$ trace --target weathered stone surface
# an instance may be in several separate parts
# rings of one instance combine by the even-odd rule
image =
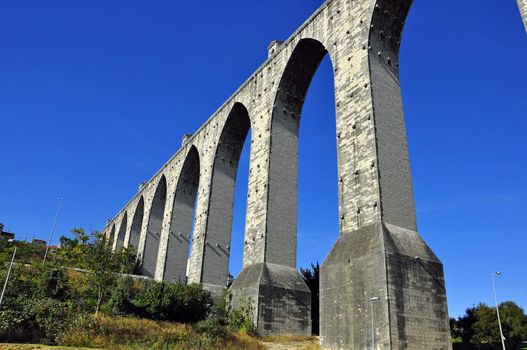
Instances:
[[[250,309],[253,318],[261,334],[278,334],[289,333],[311,335],[311,292],[296,269],[270,263],[259,263],[246,268],[234,282],[229,291],[232,297],[232,307],[237,308],[243,307]]]
[[[250,129],[251,143],[243,270],[230,289],[234,307],[249,301],[254,321],[263,333],[306,333],[310,328],[309,291],[296,271],[298,146],[298,133],[303,105],[311,80],[324,56],[329,55],[334,68],[339,194],[340,238],[324,263],[321,274],[322,284],[321,325],[323,346],[350,349],[371,348],[371,305],[379,320],[374,326],[376,349],[449,349],[448,320],[442,265],[418,235],[405,126],[400,90],[398,61],[401,34],[412,0],[328,0],[286,40],[270,44],[268,60],[192,135],[184,137],[180,149],[105,228],[110,237],[116,236],[114,248],[131,245],[137,248],[146,275],[165,281],[189,280],[215,292],[225,288],[227,280],[236,174],[241,148]],[[193,250],[187,264],[189,241]],[[191,233],[194,202],[195,217]]]
[[[518,0],[518,4],[520,11],[523,21],[527,32],[527,0]]]
[[[368,349],[372,347],[374,333],[376,349],[450,349],[448,314],[446,306],[446,293],[441,263],[416,232],[389,225],[377,223],[351,232],[343,233],[321,267],[321,342],[324,348],[339,349]]]

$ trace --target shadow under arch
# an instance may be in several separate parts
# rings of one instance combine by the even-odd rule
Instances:
[[[132,221],[129,240],[128,247],[133,248],[137,253],[140,237],[143,222],[144,212],[144,199],[142,195],[136,208]]]
[[[118,252],[124,245],[126,230],[128,220],[127,219],[127,212],[125,212],[121,221],[120,227],[117,234],[116,241],[115,251]]]
[[[240,158],[245,141],[251,128],[251,124],[248,111],[244,105],[238,102],[233,105],[222,130],[215,155],[209,201],[209,214],[207,218],[207,233],[205,251],[203,261],[201,283],[212,289],[221,289],[227,286],[229,270],[229,263],[232,232],[234,198],[235,194],[236,180]]]
[[[187,275],[187,266],[189,254],[189,249],[192,239],[192,234],[195,206],[200,179],[200,162],[199,153],[196,147],[192,146],[187,155],[179,176],[175,193],[171,220],[163,278],[164,281],[174,283],[186,283]]]
[[[107,238],[108,238],[107,244],[111,245],[109,246],[113,245],[115,236],[115,231],[116,229],[115,224],[113,224],[110,230],[109,234]]]
[[[159,246],[167,195],[167,183],[165,175],[162,175],[158,183],[154,196],[151,207],[146,235],[145,246],[143,254],[142,269],[143,275],[153,278],[155,276]]]

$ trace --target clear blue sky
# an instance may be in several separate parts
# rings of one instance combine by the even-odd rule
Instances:
[[[65,198],[56,237],[74,227],[99,229],[134,195],[140,182],[151,177],[179,147],[182,134],[195,131],[265,59],[268,42],[286,38],[321,4],[321,0],[215,1],[77,1],[3,0],[0,5],[0,219],[21,238],[48,238],[58,196]],[[514,0],[415,0],[405,31],[401,52],[401,77],[415,190],[419,231],[445,264],[450,313],[459,316],[465,308],[481,301],[492,303],[490,273],[499,268],[505,273],[498,280],[499,298],[515,300],[527,308],[526,156],[527,147],[527,38]],[[301,125],[299,207],[299,266],[306,266],[312,261],[322,261],[337,237],[337,194],[334,101],[330,60],[326,59],[317,73],[307,99]],[[242,239],[248,166],[246,146],[240,168],[236,198],[231,269],[236,275],[241,266]]]

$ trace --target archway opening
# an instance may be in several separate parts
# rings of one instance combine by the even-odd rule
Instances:
[[[119,228],[116,241],[115,250],[117,253],[124,245],[124,241],[126,232],[127,222],[127,213],[125,212]]]
[[[333,69],[329,55],[326,55],[317,69],[305,99],[300,126],[299,136],[298,229],[298,248],[297,267],[301,269],[301,273],[312,293],[312,305],[311,314],[313,334],[319,335],[319,267],[338,238],[339,232],[338,183],[335,110],[335,95]]]
[[[173,206],[167,250],[163,280],[167,282],[176,283],[186,283],[187,279],[187,267],[192,238],[193,226],[195,215],[195,209],[200,177],[200,162],[198,150],[193,146],[189,151],[181,170],[177,183]]]
[[[224,288],[232,281],[229,275],[233,222],[233,210],[237,181],[238,170],[242,151],[251,127],[248,111],[241,103],[235,103],[223,127],[216,151],[213,169],[213,176],[210,197],[210,208],[207,225],[207,234],[203,266],[202,283],[220,288]],[[236,251],[237,255],[236,263],[239,263],[238,272],[241,267],[240,250]],[[238,225],[237,236],[241,235],[240,241],[243,242],[243,228],[240,233]],[[245,194],[247,191],[247,178],[245,178]],[[248,164],[245,164],[246,172],[248,172]],[[239,190],[243,192],[244,186]]]
[[[133,248],[137,253],[140,237],[143,222],[144,212],[144,199],[142,195],[136,208],[132,221],[128,246],[129,248]]]
[[[155,276],[160,239],[167,194],[167,185],[165,176],[163,175],[159,181],[152,203],[146,236],[145,248],[143,254],[143,260],[142,267],[143,275],[153,278]]]
[[[243,257],[245,234],[248,191],[248,187],[250,160],[250,148],[252,137],[251,129],[249,130],[242,148],[237,170],[234,200],[233,213],[232,235],[230,247],[229,268],[229,274],[228,287],[232,282],[239,274],[243,267]]]
[[[116,228],[115,229],[115,224],[113,224],[109,234],[107,237],[108,241],[107,242],[110,246],[113,245],[115,236],[115,232]]]
[[[319,278],[317,265],[325,259],[339,235],[339,179],[337,163],[337,143],[334,71],[331,60],[324,46],[318,41],[311,39],[303,39],[296,46],[290,58],[282,77],[273,113],[270,169],[269,196],[275,201],[269,208],[267,225],[268,233],[274,237],[268,240],[266,252],[268,261],[302,269],[302,274],[312,294],[311,305],[312,333],[319,334]],[[290,256],[286,256],[284,247],[291,247]]]

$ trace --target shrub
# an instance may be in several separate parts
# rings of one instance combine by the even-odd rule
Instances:
[[[67,277],[64,270],[55,268],[44,272],[40,284],[41,290],[44,296],[52,298],[57,300],[64,301],[68,299],[69,294],[69,290]]]
[[[205,320],[199,322],[194,325],[194,328],[198,333],[203,334],[209,337],[213,340],[225,339],[228,333],[227,326],[217,319],[209,317]]]
[[[132,297],[134,294],[134,281],[131,277],[127,276],[125,277],[120,277],[117,281],[116,287],[112,293],[107,304],[103,306],[103,311],[107,314],[115,316],[121,316],[130,315],[138,313],[135,305],[131,301]]]
[[[210,310],[212,302],[212,298],[209,292],[205,291],[198,285],[169,284],[150,281],[145,281],[143,290],[138,293],[133,297],[132,302],[136,309],[137,315],[156,320],[169,321],[184,323],[195,323],[205,319]]]
[[[228,301],[228,295],[225,294],[218,298],[206,320],[200,322],[195,326],[195,330],[200,333],[205,334],[209,337],[215,340],[224,339],[229,330],[234,331],[240,331],[244,334],[251,336],[257,336],[257,328],[253,323],[250,316],[250,307],[244,306],[237,310],[230,309]]]
[[[229,325],[232,330],[239,330],[245,333],[250,336],[257,336],[258,334],[257,329],[250,317],[247,310],[243,309],[238,310],[233,310],[229,312]]]
[[[41,341],[52,344],[56,342],[57,336],[67,322],[69,317],[67,308],[63,304],[51,298],[33,299],[22,297],[8,299],[0,310],[0,338],[9,341]]]

